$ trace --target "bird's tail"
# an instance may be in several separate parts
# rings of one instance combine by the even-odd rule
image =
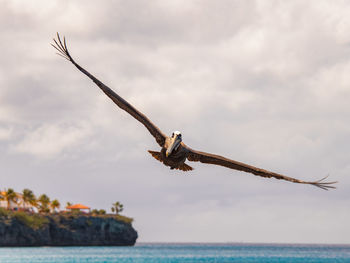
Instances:
[[[148,150],[149,153],[157,160],[163,163],[163,160],[160,152],[159,152]]]
[[[159,152],[148,150],[149,153],[157,160],[163,163],[164,163],[161,153]],[[181,170],[187,172],[185,171],[190,171],[194,169],[190,166],[184,163],[183,163],[178,166],[179,167],[173,167],[176,169]]]
[[[184,171],[185,171],[185,172],[194,170],[195,169],[190,166],[184,163],[183,163],[178,167],[174,169],[178,169]]]

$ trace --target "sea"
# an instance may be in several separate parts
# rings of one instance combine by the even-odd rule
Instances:
[[[285,244],[262,244],[222,243],[223,244],[191,243],[139,243],[132,247],[41,247],[13,248],[0,248],[0,263],[110,263],[175,263],[182,262],[186,263],[199,262],[208,262],[227,263],[231,262],[240,263],[296,263],[303,262],[325,263],[350,262],[350,245],[307,245]]]

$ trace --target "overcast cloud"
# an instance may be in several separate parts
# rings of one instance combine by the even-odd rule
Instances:
[[[113,201],[121,201],[125,207],[125,214],[134,218],[140,241],[253,242],[350,243],[350,181],[349,148],[350,121],[350,3],[346,1],[102,1],[50,1],[0,0],[1,59],[0,64],[0,188],[31,189],[38,194],[45,193],[64,202],[83,203],[92,207],[109,209]],[[330,179],[339,181],[338,190],[325,192],[314,187],[267,179],[215,166],[193,163],[194,171],[190,173],[171,171],[152,158],[146,151],[158,149],[157,144],[144,127],[106,98],[89,79],[56,54],[49,44],[57,31],[66,36],[71,53],[75,60],[144,113],[168,135],[174,130],[182,131],[184,142],[193,148],[219,154],[263,168],[306,180],[315,180],[330,174]]]

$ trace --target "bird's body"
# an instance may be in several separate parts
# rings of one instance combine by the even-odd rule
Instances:
[[[172,169],[176,169],[184,171],[190,171],[194,169],[184,162],[189,161],[218,165],[237,170],[242,171],[263,177],[280,179],[296,183],[313,185],[326,190],[330,188],[335,188],[332,184],[337,182],[324,182],[324,178],[317,181],[304,181],[269,171],[217,155],[198,151],[190,148],[182,142],[182,136],[179,131],[175,131],[171,136],[167,136],[143,114],[140,112],[129,103],[91,74],[74,61],[67,48],[65,38],[63,43],[57,33],[57,40],[54,39],[55,44],[51,45],[59,52],[58,54],[74,64],[78,69],[92,80],[116,105],[128,113],[137,120],[142,123],[155,139],[158,144],[161,148],[160,151],[153,151],[149,150],[149,153],[156,159]]]
[[[173,151],[171,155],[167,156],[166,157],[166,152],[168,148],[169,145],[165,145],[161,150],[161,155],[163,162],[166,166],[170,166],[173,169],[178,169],[185,161],[187,157],[188,150],[180,145],[178,148]]]
[[[186,147],[185,148],[183,143],[182,143],[168,156],[167,157],[166,152],[169,147],[171,142],[171,138],[168,137],[165,143],[160,152],[152,151],[150,150],[148,151],[153,157],[161,162],[165,165],[170,167],[170,169],[178,169],[184,171],[188,171],[193,170],[193,168],[186,164],[185,164],[189,151]]]

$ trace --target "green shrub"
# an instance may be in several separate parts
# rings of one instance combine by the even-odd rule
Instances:
[[[99,216],[106,215],[106,210],[102,209],[97,210],[99,209],[93,209],[91,212],[91,214],[95,216]]]
[[[133,218],[131,218],[118,214],[119,215],[115,215],[115,218],[120,221],[124,222],[128,224],[131,224],[133,222]]]
[[[101,215],[105,215],[106,214],[106,210],[102,209],[101,209],[97,212]]]
[[[85,213],[83,213],[83,212],[79,210],[74,209],[69,213],[72,214],[74,216],[79,216]]]
[[[12,213],[8,210],[4,208],[0,208],[0,217],[5,217],[11,214]]]
[[[13,215],[16,219],[24,224],[29,227],[35,229],[41,228],[47,224],[48,224],[49,220],[45,217],[37,214],[31,214],[33,215],[23,212],[15,212]]]
[[[100,212],[96,209],[93,209],[91,212],[92,215],[98,215],[99,213]]]

